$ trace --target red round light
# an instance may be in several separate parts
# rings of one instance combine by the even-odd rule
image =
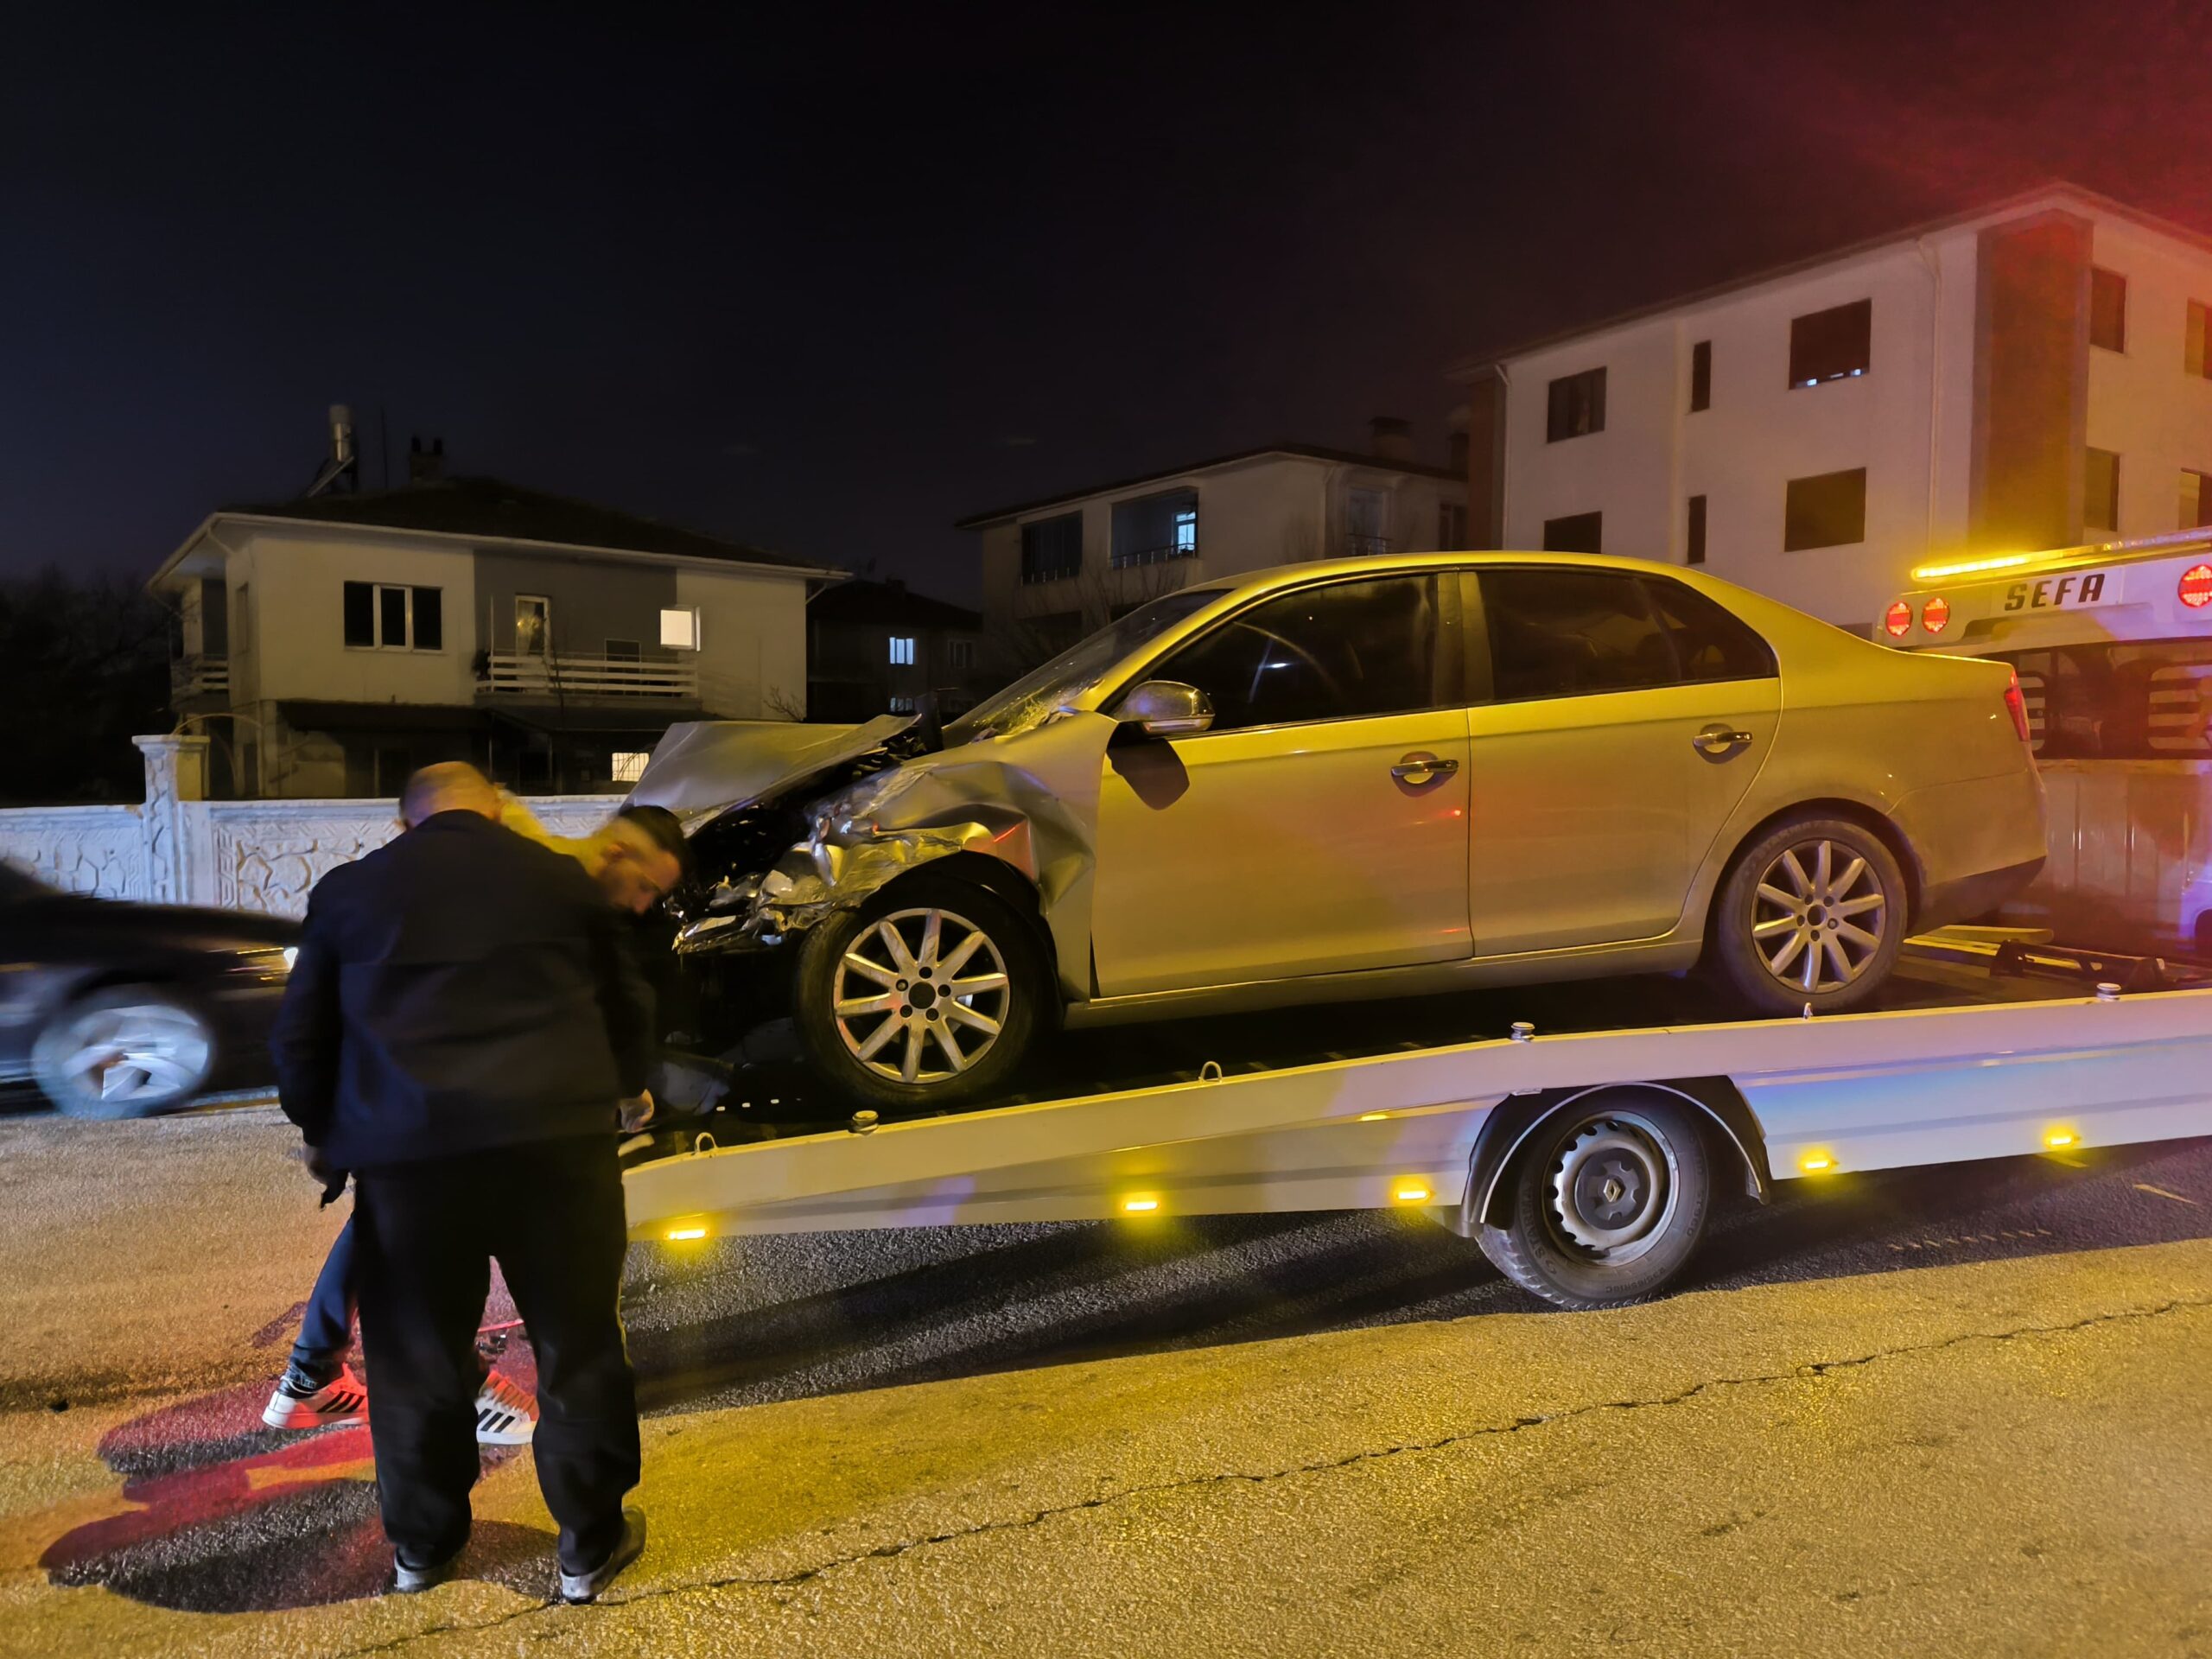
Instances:
[[[1931,634],[1940,633],[1948,624],[1950,615],[1950,607],[1945,599],[1939,596],[1928,600],[1922,614],[1922,624],[1926,632]]]
[[[2185,571],[2180,578],[2177,589],[2177,596],[2183,605],[2193,609],[2201,609],[2212,604],[2212,564],[2200,563]]]
[[[1902,638],[1909,632],[1912,625],[1913,614],[1910,606],[1903,600],[1893,604],[1885,613],[1884,625],[1886,632],[1894,638]]]

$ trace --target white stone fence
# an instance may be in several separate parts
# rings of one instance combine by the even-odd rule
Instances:
[[[216,802],[205,799],[208,739],[196,735],[137,738],[146,762],[145,804],[0,809],[0,858],[65,891],[134,900],[241,908],[296,917],[303,913],[308,892],[320,875],[381,845],[397,833],[396,803],[389,800],[281,800]],[[559,835],[580,835],[600,824],[621,802],[618,795],[532,798],[531,811]]]

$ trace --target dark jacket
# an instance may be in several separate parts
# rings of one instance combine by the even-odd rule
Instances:
[[[653,1056],[652,997],[630,955],[626,923],[577,862],[471,813],[440,813],[376,852],[324,875],[313,890],[299,952],[271,1039],[283,1109],[331,1164],[359,1170],[506,1145],[614,1130],[614,1103],[643,1090]]]

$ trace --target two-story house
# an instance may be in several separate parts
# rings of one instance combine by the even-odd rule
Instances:
[[[1189,583],[1291,563],[1391,552],[1448,550],[1465,544],[1465,463],[1432,465],[1414,461],[1405,421],[1378,416],[1367,454],[1296,443],[1268,446],[973,515],[955,526],[980,533],[984,628],[992,666],[1001,674],[1034,664],[1139,603]]]
[[[2158,534],[2212,522],[2212,240],[2077,187],[2056,185],[1481,359],[1457,371],[1471,391],[1470,503],[1478,545],[1600,551],[1698,565],[1845,626],[1867,629],[1915,566],[1931,558]]]
[[[978,699],[982,619],[976,612],[909,589],[902,580],[854,580],[822,592],[809,605],[808,713],[813,720],[861,721],[882,714],[915,712],[925,697],[933,698],[939,715],[949,718],[963,712]]]
[[[436,760],[469,759],[512,787],[535,791],[604,791],[633,779],[670,723],[703,717],[803,719],[805,713],[807,597],[840,574],[704,534],[489,479],[431,476],[403,489],[325,495],[213,512],[163,563],[149,584],[178,611],[181,646],[173,698],[178,713],[213,736],[213,785],[219,793],[282,798],[391,796],[411,769]]]

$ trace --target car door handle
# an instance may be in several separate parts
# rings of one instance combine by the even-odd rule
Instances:
[[[1420,785],[1457,772],[1459,762],[1456,760],[1417,753],[1408,755],[1391,767],[1391,776],[1398,781]]]
[[[1715,722],[1702,728],[1691,740],[1694,747],[1708,757],[1721,758],[1730,755],[1751,744],[1755,741],[1753,733]]]

